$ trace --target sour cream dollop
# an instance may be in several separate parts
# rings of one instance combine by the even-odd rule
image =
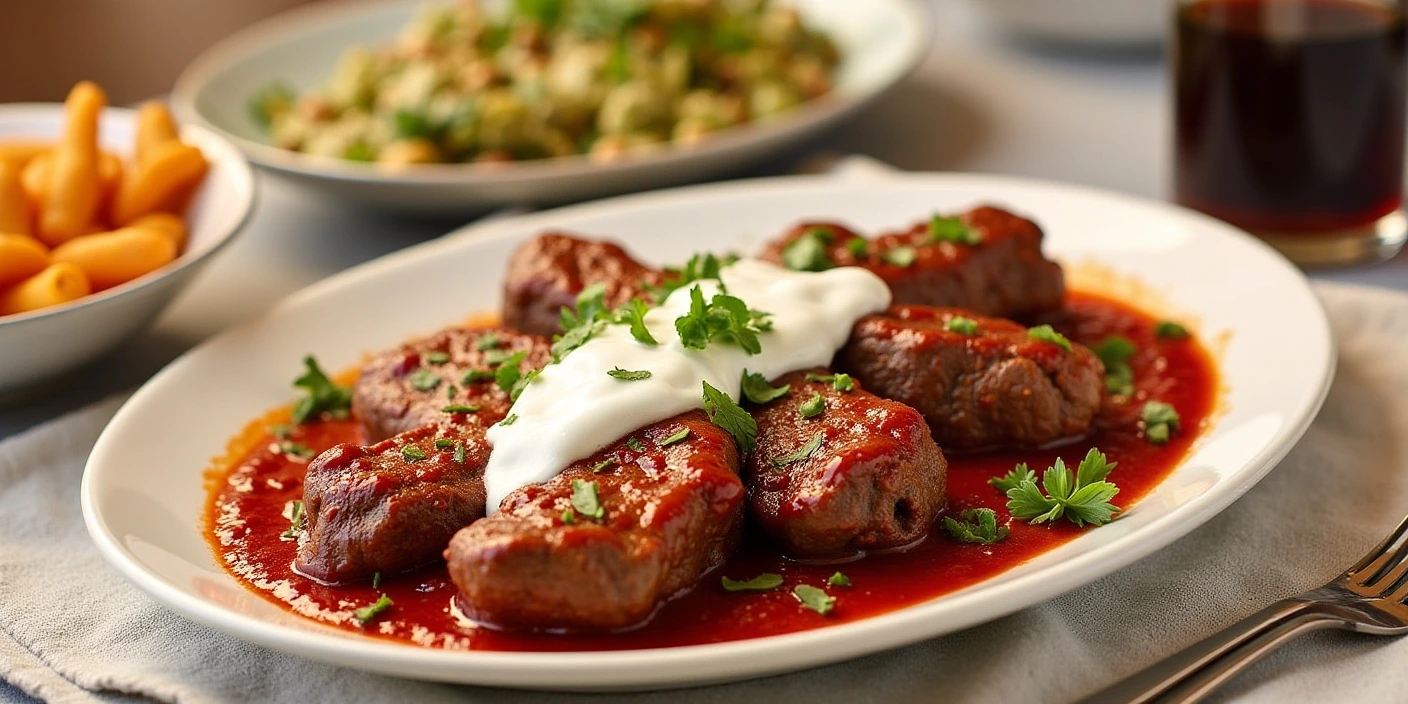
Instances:
[[[860,267],[841,267],[819,272],[797,272],[757,260],[745,259],[723,269],[720,275],[728,293],[743,300],[750,308],[769,313],[772,330],[760,334],[761,352],[751,356],[738,346],[715,341],[702,350],[684,347],[677,333],[674,321],[689,312],[692,284],[678,289],[645,316],[645,324],[660,345],[651,346],[634,340],[627,325],[609,325],[556,364],[547,365],[511,407],[514,423],[491,426],[486,436],[493,449],[485,471],[488,513],[493,513],[506,495],[522,487],[548,480],[579,459],[585,458],[637,429],[693,409],[703,408],[703,381],[739,400],[744,369],[771,379],[791,371],[829,364],[860,317],[886,309],[891,302],[890,290],[879,277]],[[650,378],[628,382],[607,374],[616,369],[651,372]],[[706,301],[721,290],[717,280],[697,281]]]

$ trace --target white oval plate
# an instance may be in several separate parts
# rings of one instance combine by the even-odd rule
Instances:
[[[859,3],[830,0],[787,0],[811,22],[832,34],[843,54],[833,92],[775,120],[732,128],[691,148],[672,148],[610,164],[597,164],[581,156],[497,164],[449,164],[390,171],[365,164],[311,156],[275,147],[247,114],[248,97],[277,79],[301,92],[321,85],[333,74],[338,58],[348,47],[376,45],[392,38],[423,0],[375,0],[361,3],[325,3],[285,13],[248,28],[216,45],[193,62],[177,80],[171,102],[182,119],[205,125],[231,139],[255,163],[351,202],[408,212],[457,213],[511,203],[559,203],[675,185],[722,174],[784,150],[849,116],[904,77],[929,48],[930,20],[917,0],[868,0]]]
[[[490,685],[579,690],[681,686],[764,675],[814,666],[891,648],[988,621],[1086,584],[1173,541],[1219,512],[1264,476],[1302,434],[1318,410],[1332,378],[1334,349],[1325,315],[1299,272],[1263,244],[1225,224],[1173,206],[1075,187],[984,176],[911,174],[861,182],[802,177],[711,185],[617,199],[493,223],[405,250],[331,278],[295,295],[264,317],[226,333],[178,359],[133,395],[99,438],[86,468],[81,495],[88,530],[107,559],[140,588],[187,617],[255,643],[316,659],[398,676]],[[1205,339],[1225,338],[1220,354],[1227,407],[1184,464],[1121,518],[986,582],[936,600],[869,619],[790,635],[680,648],[594,653],[446,652],[387,642],[331,629],[293,615],[246,590],[219,567],[202,536],[203,469],[245,423],[294,396],[289,385],[303,355],[312,352],[333,370],[355,365],[365,352],[380,350],[496,306],[504,263],[515,245],[549,227],[610,236],[651,262],[679,262],[701,249],[750,251],[800,218],[836,218],[863,228],[899,227],[935,210],[962,209],[986,201],[1030,214],[1047,229],[1049,251],[1067,262],[1089,260],[1144,282],[1198,325]]]

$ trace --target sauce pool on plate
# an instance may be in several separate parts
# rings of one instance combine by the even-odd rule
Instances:
[[[481,627],[459,617],[453,605],[456,590],[442,564],[427,565],[407,573],[384,575],[376,588],[369,582],[327,586],[296,573],[292,567],[298,543],[286,535],[290,502],[302,498],[302,479],[310,457],[337,443],[362,441],[356,418],[285,427],[287,411],[277,411],[255,421],[232,443],[230,455],[210,470],[205,534],[224,567],[256,593],[294,612],[334,627],[425,647],[504,651],[579,651],[653,648],[724,642],[807,630],[856,620],[918,604],[986,580],[1076,537],[1083,530],[1068,522],[1036,526],[1012,520],[1008,538],[988,546],[952,541],[939,524],[925,541],[905,551],[831,564],[806,564],[786,559],[753,532],[744,537],[743,549],[721,569],[703,577],[694,589],[664,605],[647,625],[624,633],[583,635],[503,632]],[[1113,503],[1127,509],[1158,485],[1183,459],[1215,411],[1220,382],[1212,359],[1195,338],[1165,339],[1156,335],[1157,319],[1107,298],[1072,292],[1055,327],[1075,341],[1092,346],[1116,333],[1131,339],[1137,350],[1130,359],[1135,393],[1123,404],[1107,398],[1090,438],[1052,450],[948,455],[948,516],[978,506],[995,509],[1000,523],[1007,520],[1006,499],[987,482],[1025,461],[1038,475],[1060,456],[1072,469],[1092,446],[1119,464],[1108,477],[1121,488]],[[1181,429],[1164,445],[1146,440],[1138,417],[1146,399],[1172,404],[1181,416]],[[728,592],[721,587],[720,576],[744,581],[763,573],[782,574],[783,585],[769,592]],[[799,605],[791,590],[802,583],[823,589],[837,601],[826,616]],[[363,625],[353,611],[373,605],[384,592],[394,604]],[[839,571],[851,586],[827,583]]]

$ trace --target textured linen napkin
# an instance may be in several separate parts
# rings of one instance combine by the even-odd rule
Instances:
[[[105,564],[87,538],[79,515],[78,488],[85,456],[121,399],[109,400],[0,444],[0,679],[0,700],[70,702],[155,701],[170,702],[546,702],[729,703],[744,701],[1063,702],[1088,694],[1276,600],[1324,582],[1352,563],[1408,513],[1408,357],[1408,296],[1365,288],[1319,285],[1341,348],[1337,380],[1317,421],[1280,467],[1227,511],[1165,550],[1069,594],[983,626],[901,649],[802,673],[692,690],[631,695],[565,695],[483,689],[404,681],[331,666],[256,647],[192,623],[156,604]],[[1297,641],[1231,684],[1221,696],[1245,702],[1402,701],[1408,689],[1408,641],[1323,632]]]

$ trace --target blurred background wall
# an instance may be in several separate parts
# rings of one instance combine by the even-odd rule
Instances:
[[[106,89],[113,104],[126,104],[167,92],[182,69],[200,52],[231,32],[284,9],[306,3],[310,0],[0,0],[0,102],[62,100],[70,85],[81,79],[94,79]]]

